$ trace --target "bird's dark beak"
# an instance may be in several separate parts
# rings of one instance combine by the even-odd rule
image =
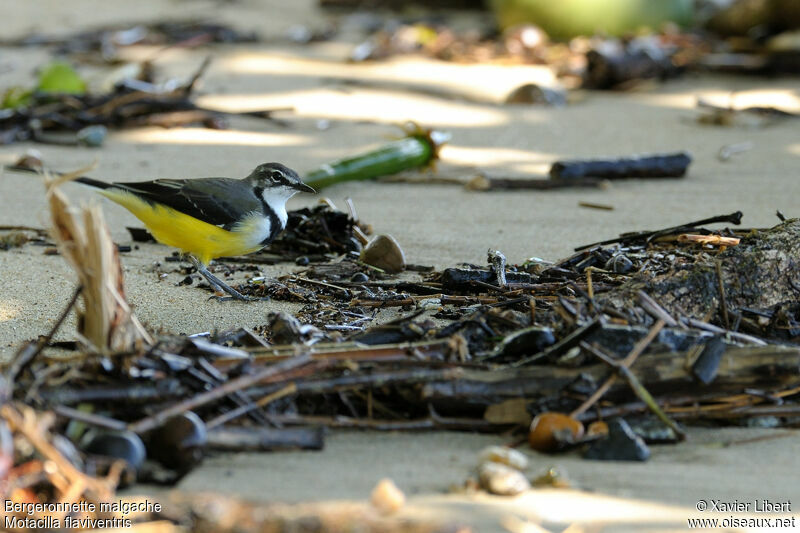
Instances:
[[[309,193],[314,194],[316,193],[315,189],[308,185],[302,182],[297,182],[292,184],[292,188],[293,188],[301,192],[305,192]]]

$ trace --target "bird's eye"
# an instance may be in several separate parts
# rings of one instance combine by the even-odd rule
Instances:
[[[274,183],[279,183],[281,178],[281,174],[278,172],[272,172],[270,175],[270,180]]]

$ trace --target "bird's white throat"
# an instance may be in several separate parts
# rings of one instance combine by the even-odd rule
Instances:
[[[264,202],[271,208],[278,218],[280,222],[281,228],[285,228],[288,218],[286,207],[286,203],[288,199],[295,195],[297,191],[288,187],[283,186],[264,188],[262,195]]]

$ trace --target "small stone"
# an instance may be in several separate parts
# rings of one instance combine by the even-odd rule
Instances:
[[[667,426],[655,417],[648,416],[643,418],[637,418],[631,419],[628,423],[632,430],[647,443],[673,443],[678,442],[679,438],[673,429]]]
[[[78,143],[90,147],[98,147],[102,146],[108,134],[108,131],[106,127],[102,125],[94,125],[92,126],[88,126],[78,131],[77,138]]]
[[[630,272],[633,268],[633,262],[626,256],[622,254],[616,254],[607,261],[605,265],[605,269],[620,274],[624,274]]]
[[[379,511],[384,514],[390,514],[398,511],[405,504],[405,494],[395,485],[391,479],[385,478],[378,482],[371,494],[370,500],[372,505]]]
[[[565,488],[569,488],[571,484],[565,472],[554,467],[550,467],[545,472],[534,479],[532,485],[536,487]]]
[[[360,258],[363,262],[381,269],[389,273],[398,273],[404,270],[406,264],[404,254],[397,241],[391,235],[378,235],[365,246],[360,255]]]
[[[439,310],[442,306],[440,298],[425,298],[416,302],[416,304],[419,309],[430,310]]]
[[[742,424],[743,426],[753,428],[774,428],[782,426],[781,420],[777,417],[773,416],[758,416],[745,419],[745,420]]]
[[[508,94],[505,101],[506,104],[527,104],[542,105],[556,107],[561,107],[567,105],[567,92],[560,88],[556,88],[546,87],[531,83],[529,83],[518,87]]]
[[[362,272],[357,272],[352,276],[350,281],[356,283],[364,283],[369,281],[369,277],[364,273]]]
[[[609,431],[607,422],[602,421],[596,421],[591,423],[588,427],[586,431],[586,436],[594,438],[607,437]]]
[[[583,456],[587,459],[629,461],[646,461],[650,455],[650,451],[641,437],[635,433],[624,419],[619,418],[608,422],[608,438],[602,439],[593,443]]]
[[[310,259],[306,256],[300,256],[295,259],[295,261],[296,265],[301,266],[306,266],[310,263]]]
[[[28,149],[22,157],[15,162],[15,166],[40,171],[44,169],[43,158],[41,152],[35,149]]]
[[[490,461],[482,464],[478,470],[480,484],[482,488],[492,494],[507,496],[513,496],[530,489],[530,483],[526,477],[518,470],[507,465]]]
[[[479,457],[481,463],[492,462],[506,465],[521,471],[525,470],[528,465],[528,459],[524,454],[514,449],[501,446],[490,446],[485,448],[480,452]]]
[[[299,25],[294,25],[289,28],[286,33],[287,38],[291,41],[298,44],[306,44],[311,42],[314,36],[312,30],[307,26],[297,24]]]

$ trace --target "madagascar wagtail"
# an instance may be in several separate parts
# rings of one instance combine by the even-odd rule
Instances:
[[[152,181],[129,183],[107,183],[84,177],[74,180],[98,189],[101,194],[124,207],[142,221],[157,241],[179,249],[188,254],[197,271],[205,277],[213,288],[224,291],[237,300],[250,300],[209,272],[207,266],[213,259],[224,256],[248,254],[259,250],[272,241],[287,225],[286,201],[298,192],[315,193],[314,189],[301,181],[296,172],[279,163],[267,163],[257,166],[250,175],[242,179],[218,178],[178,179],[159,179]]]

